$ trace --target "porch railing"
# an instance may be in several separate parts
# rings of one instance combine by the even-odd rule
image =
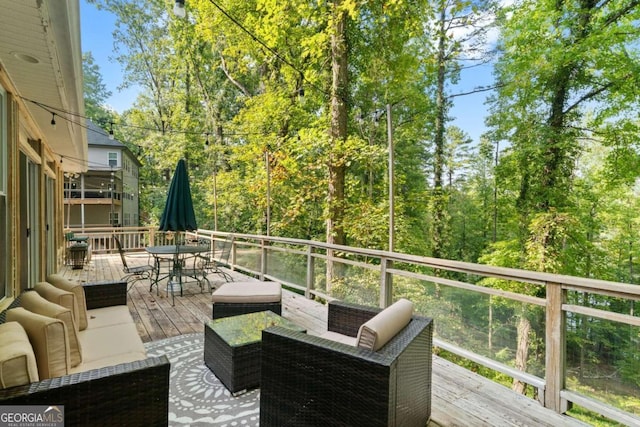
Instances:
[[[412,300],[420,313],[434,318],[435,333],[434,345],[463,359],[497,372],[504,377],[512,379],[514,389],[529,390],[544,406],[563,413],[574,405],[628,425],[640,425],[640,318],[634,310],[634,304],[640,297],[640,286],[607,281],[505,268],[375,250],[327,244],[322,242],[277,237],[198,230],[187,237],[209,241],[216,250],[233,236],[229,267],[263,279],[274,280],[311,298],[323,300],[338,299],[384,307],[401,296]],[[150,228],[118,228],[111,229],[71,230],[89,236],[95,252],[114,252],[111,236],[117,234],[128,250],[141,250],[147,245],[167,244],[167,235]]]

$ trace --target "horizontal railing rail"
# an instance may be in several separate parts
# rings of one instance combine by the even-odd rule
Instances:
[[[633,310],[634,302],[640,299],[640,286],[616,282],[485,265],[281,237],[199,230],[186,234],[186,238],[208,241],[216,251],[226,242],[233,242],[228,267],[263,279],[276,281],[311,298],[326,300],[337,298],[385,307],[401,296],[412,300],[421,313],[434,318],[435,332],[434,345],[457,356],[507,376],[535,390],[535,395],[542,405],[563,413],[574,404],[622,423],[640,423],[637,410],[640,399],[640,380],[631,375],[625,376],[611,399],[612,379],[635,365],[640,343],[640,319]],[[145,227],[70,230],[89,237],[96,252],[114,251],[107,241],[114,234],[121,237],[127,250],[142,250],[146,245],[170,243],[176,236]],[[609,360],[611,356],[596,353],[607,343],[595,342],[595,325],[603,329],[602,336],[630,336],[628,360]],[[589,365],[587,355],[567,353],[568,346],[582,352],[592,348],[590,355],[607,361],[598,366]],[[600,393],[593,375],[599,369],[606,369],[609,381]],[[627,408],[615,403],[625,399],[636,402]],[[574,341],[591,339],[578,346]]]

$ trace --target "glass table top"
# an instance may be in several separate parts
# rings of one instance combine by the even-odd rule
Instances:
[[[261,341],[262,331],[267,328],[273,326],[281,326],[296,331],[305,332],[305,329],[286,319],[270,311],[259,312],[211,320],[206,325],[216,332],[229,346],[233,347],[245,345]]]

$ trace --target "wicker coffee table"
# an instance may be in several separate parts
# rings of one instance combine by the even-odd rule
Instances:
[[[262,330],[272,326],[280,326],[305,333],[305,329],[270,311],[264,311],[212,320],[205,323],[204,361],[206,365],[226,387],[233,394],[253,388],[258,387],[260,383],[261,347]]]

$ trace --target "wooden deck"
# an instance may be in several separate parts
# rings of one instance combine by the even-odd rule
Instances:
[[[434,355],[432,394],[432,419],[428,426],[582,426],[587,425],[572,418],[561,415],[544,408],[535,401],[513,392],[513,391]],[[128,305],[143,341],[147,342],[188,333],[203,332],[204,322],[211,319],[211,301],[208,289],[201,293],[197,283],[186,283],[183,296],[176,296],[174,307],[170,298],[166,297],[164,290],[150,292],[148,282],[136,282],[129,294]],[[327,310],[325,306],[283,289],[283,316],[307,328],[310,333],[319,333],[326,329]],[[60,273],[71,279],[87,282],[118,279],[123,276],[121,260],[118,255],[94,255],[90,263],[81,270],[74,270],[66,266]],[[150,262],[146,254],[133,254],[127,259],[140,264]],[[239,281],[247,277],[237,272],[230,272]]]

